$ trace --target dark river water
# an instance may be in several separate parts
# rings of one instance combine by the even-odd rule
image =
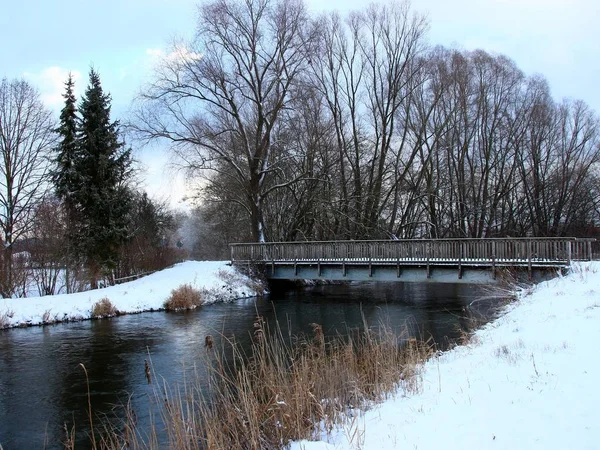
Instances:
[[[292,333],[310,333],[310,323],[321,324],[325,333],[332,335],[363,326],[363,316],[371,327],[383,322],[398,329],[406,325],[412,335],[421,338],[432,337],[442,349],[464,330],[480,325],[494,314],[495,306],[492,301],[478,301],[469,306],[481,293],[477,287],[464,285],[433,284],[366,283],[347,285],[321,286],[226,304],[216,304],[186,313],[147,313],[102,320],[0,331],[0,442],[5,450],[24,449],[60,448],[64,437],[63,426],[75,424],[78,438],[77,449],[90,447],[86,437],[87,411],[87,384],[80,362],[87,368],[93,408],[96,414],[111,414],[114,405],[121,405],[130,398],[139,422],[150,421],[149,398],[152,391],[145,378],[144,360],[150,359],[155,373],[171,384],[181,382],[186,372],[203,358],[205,336],[211,334],[219,346],[219,336],[235,336],[236,342],[249,343],[257,313],[272,323],[276,318],[284,332],[291,326]]]

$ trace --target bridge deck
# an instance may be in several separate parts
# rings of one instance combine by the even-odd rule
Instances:
[[[360,280],[370,279],[412,281],[475,282],[487,282],[495,280],[498,271],[507,268],[527,271],[530,279],[538,272],[567,267],[575,260],[592,260],[592,239],[560,238],[503,238],[499,239],[449,239],[427,240],[372,241],[287,242],[231,244],[231,259],[234,264],[259,264],[265,267],[266,277],[274,279],[305,279]]]

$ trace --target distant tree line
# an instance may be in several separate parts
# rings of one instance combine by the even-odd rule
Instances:
[[[335,12],[311,17],[300,0],[213,0],[200,5],[196,37],[190,42],[176,46],[138,100],[133,127],[142,140],[168,140],[179,162],[192,177],[203,176],[196,215],[203,224],[199,242],[285,240],[586,235],[597,225],[600,196],[597,179],[600,150],[599,118],[583,101],[555,101],[543,76],[525,76],[513,61],[502,55],[427,46],[428,23],[424,17],[411,11],[407,3],[376,4],[342,17]],[[222,246],[208,253],[224,255]]]
[[[0,257],[0,294],[4,297],[25,296],[33,290],[45,295],[95,288],[101,283],[114,283],[116,279],[163,268],[179,259],[181,255],[170,240],[178,227],[174,214],[163,205],[152,200],[136,187],[131,155],[122,138],[119,123],[110,119],[110,96],[103,91],[98,73],[91,69],[88,86],[78,106],[74,93],[74,82],[71,75],[66,82],[65,101],[58,124],[43,104],[36,90],[23,80],[1,80],[0,86],[0,222],[2,250]]]

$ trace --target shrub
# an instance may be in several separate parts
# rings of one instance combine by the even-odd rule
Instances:
[[[114,305],[110,301],[106,296],[93,305],[91,316],[94,318],[105,318],[112,317],[116,316],[118,312]]]
[[[163,303],[166,310],[176,311],[193,309],[203,304],[202,296],[200,291],[194,288],[189,284],[184,284],[172,290],[170,297]]]

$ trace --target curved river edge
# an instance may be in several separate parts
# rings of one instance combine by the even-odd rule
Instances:
[[[228,261],[187,261],[174,266],[127,283],[94,290],[75,293],[39,297],[0,299],[0,329],[47,325],[58,323],[97,319],[119,315],[132,314],[167,310],[165,302],[176,288],[186,285],[200,292],[201,302],[196,305],[190,305],[190,309],[198,306],[253,297],[264,294],[264,286],[235,270]],[[94,310],[98,303],[108,300],[113,308],[103,311]]]

